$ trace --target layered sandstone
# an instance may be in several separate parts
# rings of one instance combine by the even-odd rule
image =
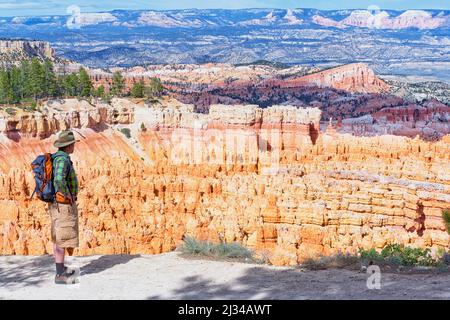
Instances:
[[[363,63],[353,63],[329,69],[297,78],[289,79],[283,82],[283,86],[306,84],[313,84],[322,87],[327,87],[354,92],[371,93],[388,92],[390,87],[382,80],[376,77],[372,69],[370,69],[368,65]]]
[[[295,264],[307,257],[340,252],[355,252],[360,248],[380,248],[390,243],[399,243],[411,246],[436,249],[450,247],[450,239],[441,216],[441,211],[450,206],[450,136],[434,142],[395,136],[359,137],[337,134],[332,128],[319,136],[317,129],[321,111],[287,106],[276,106],[263,110],[253,106],[212,106],[210,114],[196,114],[191,106],[164,108],[135,107],[135,122],[130,129],[145,122],[146,130],[132,132],[143,155],[136,153],[136,146],[117,130],[96,131],[90,128],[79,128],[83,138],[72,158],[80,179],[79,209],[81,243],[75,254],[136,253],[159,253],[173,250],[185,235],[211,240],[237,241],[269,257],[271,262],[278,265]],[[25,136],[16,141],[3,137],[0,141],[0,254],[38,254],[51,253],[49,218],[43,203],[35,199],[29,200],[33,185],[29,164],[37,154],[50,150],[54,135],[44,139]]]
[[[131,88],[134,83],[141,80],[147,83],[151,77],[159,77],[169,89],[189,89],[194,87],[198,89],[213,89],[217,87],[244,87],[248,85],[272,87],[287,87],[311,85],[334,88],[351,92],[372,93],[387,92],[390,86],[377,77],[366,63],[352,63],[320,71],[316,68],[301,66],[296,66],[285,69],[279,69],[269,66],[258,65],[236,66],[225,64],[181,65],[150,66],[146,68],[138,67],[123,70],[119,68],[113,69],[123,72],[127,87]],[[92,71],[91,76],[96,86],[102,85],[109,87],[113,75],[102,71]]]
[[[0,67],[8,67],[12,65],[16,65],[24,60],[28,60],[34,57],[37,57],[42,60],[48,59],[53,61],[55,58],[53,49],[48,42],[41,41],[19,40],[0,40]]]
[[[12,139],[18,139],[24,137],[35,137],[46,138],[59,131],[71,128],[91,128],[101,130],[105,125],[122,124],[129,124],[134,122],[134,105],[123,99],[114,98],[111,104],[106,104],[100,101],[92,101],[72,99],[60,100],[51,100],[46,102],[41,111],[31,112],[19,112],[13,116],[0,112],[0,133]]]
[[[214,63],[199,64],[183,64],[151,65],[144,67],[139,66],[125,69],[123,68],[112,68],[107,72],[103,70],[95,69],[88,70],[95,87],[103,85],[107,91],[112,83],[113,72],[118,71],[123,74],[126,88],[131,89],[136,82],[141,81],[148,84],[151,78],[159,78],[164,84],[166,88],[171,89],[190,90],[193,88],[202,89],[220,87],[230,85],[238,86],[251,83],[255,84],[268,79],[277,79],[306,74],[319,71],[318,67],[314,67],[299,65],[282,69],[267,65],[246,65],[236,66],[231,64]]]
[[[413,104],[409,104],[404,106],[383,108],[375,113],[356,118],[351,118],[343,119],[340,131],[350,133],[369,136],[371,135],[390,134],[412,137],[419,136],[424,139],[429,140],[437,140],[450,133],[450,107],[435,100],[428,100],[421,105]]]

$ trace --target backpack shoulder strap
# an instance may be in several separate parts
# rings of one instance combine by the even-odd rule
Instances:
[[[55,153],[53,154],[51,154],[52,161],[54,161],[58,158],[62,157],[66,157],[64,155]]]
[[[69,167],[70,168],[72,169],[72,160],[71,162],[70,158],[63,156],[65,155],[55,153],[53,154],[51,154],[52,163],[53,162],[58,158],[62,157],[68,159]]]

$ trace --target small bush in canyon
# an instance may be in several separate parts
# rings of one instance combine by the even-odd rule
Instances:
[[[240,244],[235,242],[231,243],[219,242],[221,243],[214,243],[207,241],[201,241],[191,237],[186,236],[183,241],[184,241],[183,245],[180,247],[180,251],[185,254],[192,255],[197,255],[220,259],[241,259],[247,261],[251,261],[256,262],[251,251]]]
[[[200,241],[188,236],[187,236],[183,239],[184,243],[180,248],[182,253],[197,255],[211,255],[212,253],[212,245],[210,242],[206,241]]]
[[[367,264],[369,265],[373,264],[410,267],[429,267],[438,269],[447,270],[450,263],[450,254],[443,249],[438,251],[436,255],[432,256],[430,249],[412,248],[397,244],[390,244],[385,247],[379,252],[373,248],[366,250],[361,249],[357,255],[339,253],[331,256],[322,256],[306,260],[299,266],[311,270],[318,270],[332,268],[358,269]]]
[[[442,215],[444,222],[446,226],[447,231],[450,235],[450,210],[443,210]]]
[[[338,268],[336,269],[345,268],[353,268],[358,269],[360,268],[359,259],[356,255],[339,253],[331,256],[322,256],[318,258],[310,258],[305,260],[301,265],[301,267],[311,270],[321,270],[331,268]]]
[[[131,133],[130,129],[126,128],[123,128],[119,130],[129,139],[131,138]]]
[[[9,115],[14,116],[16,115],[17,111],[16,109],[12,108],[6,108],[6,110],[5,110]]]
[[[360,250],[360,258],[363,260],[371,260],[374,262],[380,262],[389,263],[402,266],[413,266],[436,267],[445,264],[444,258],[445,252],[438,253],[437,257],[432,255],[430,249],[412,248],[397,244],[390,244],[383,248],[379,254],[375,249],[365,250]]]

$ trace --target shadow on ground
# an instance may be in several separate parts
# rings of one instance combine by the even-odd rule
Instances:
[[[45,282],[48,282],[54,276],[55,268],[54,259],[52,255],[30,257],[24,261],[20,259],[20,256],[8,256],[0,267],[0,287],[9,288],[21,288],[31,286],[36,286]],[[115,266],[121,264],[125,264],[134,259],[140,257],[140,255],[112,255],[110,256],[101,256],[81,267],[81,271],[82,275],[98,273],[102,272]]]
[[[128,255],[122,254],[120,255],[115,255],[101,256],[97,259],[90,262],[88,264],[81,267],[81,275],[93,274],[102,272],[115,266],[121,264],[125,264],[134,259],[141,257],[141,255]]]
[[[342,279],[336,279],[328,278],[329,281],[324,281],[327,277],[327,271],[317,271],[313,274],[309,273],[307,277],[302,271],[296,269],[284,270],[273,270],[261,268],[251,268],[241,276],[226,283],[215,283],[202,276],[192,276],[184,278],[182,287],[171,292],[176,299],[198,300],[207,299],[241,299],[245,300],[250,299],[313,299],[322,298],[335,299],[341,295],[352,299],[351,293],[340,287]],[[360,281],[358,292],[365,289],[365,281]],[[156,296],[151,296],[147,299],[164,299],[164,297]]]
[[[48,273],[54,270],[54,261],[53,256],[49,255],[44,256],[37,256],[22,262],[15,257],[11,257],[5,262],[6,266],[0,267],[0,287],[16,287],[35,286],[47,280],[48,280]]]
[[[108,271],[90,279],[96,288],[113,291],[109,295],[118,298],[127,298],[128,293],[120,288],[129,288],[137,298],[202,300],[211,299],[241,300],[264,299],[416,299],[450,299],[450,274],[401,274],[381,272],[381,290],[367,288],[369,275],[363,272],[341,269],[331,269],[311,271],[304,271],[298,268],[274,268],[266,266],[226,262],[213,265],[206,263],[197,264],[190,261],[186,263],[172,256],[149,260],[142,257],[142,265],[137,261],[129,262],[142,256],[140,255],[111,255],[106,256],[74,257],[75,262],[79,263],[82,275],[97,274]],[[22,293],[22,297],[33,293],[32,289],[43,290],[52,280],[55,271],[53,255],[32,257],[3,256],[0,265],[0,289],[4,289],[3,296],[8,297],[10,292],[27,288]],[[110,276],[114,276],[115,282],[111,287]],[[94,295],[88,285],[86,293]]]
[[[181,286],[171,292],[172,299],[200,300],[221,299],[229,300],[238,299],[246,300],[261,299],[288,299],[298,300],[321,299],[350,299],[354,300],[385,299],[450,299],[450,293],[447,284],[450,279],[449,275],[408,276],[391,274],[381,276],[381,290],[367,288],[367,280],[369,275],[365,273],[339,269],[332,269],[313,271],[302,271],[298,269],[279,270],[254,267],[246,270],[244,274],[237,278],[225,283],[219,283],[201,275],[185,277]],[[149,299],[166,299],[166,297],[155,295],[147,297]]]

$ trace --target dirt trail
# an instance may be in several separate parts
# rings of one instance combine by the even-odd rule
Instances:
[[[158,255],[111,255],[68,258],[67,265],[79,267],[81,271],[80,283],[68,286],[53,284],[54,268],[52,256],[0,256],[0,299],[446,299],[450,300],[450,274],[381,274],[381,289],[368,289],[366,285],[368,274],[349,270],[336,270],[304,271],[287,267],[275,267],[241,263],[187,259],[181,258],[177,252]]]

